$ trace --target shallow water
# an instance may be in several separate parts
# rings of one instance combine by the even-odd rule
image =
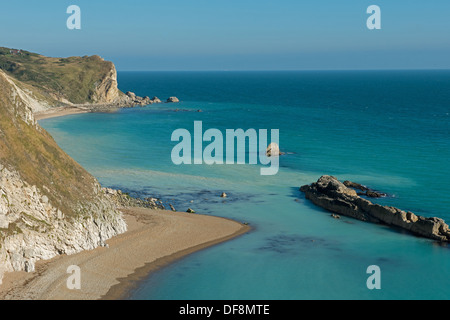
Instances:
[[[137,196],[158,196],[183,211],[192,206],[198,213],[222,216],[250,223],[254,231],[237,239],[194,254],[153,274],[131,295],[131,299],[447,299],[450,295],[448,284],[450,252],[448,247],[387,228],[345,218],[338,220],[330,218],[330,214],[306,201],[298,189],[302,185],[314,182],[323,174],[331,174],[342,180],[352,180],[388,193],[389,197],[375,201],[427,216],[437,216],[449,220],[450,190],[448,161],[450,157],[450,71],[395,71],[337,72],[216,72],[119,73],[120,90],[164,98],[175,95],[183,101],[179,104],[163,104],[99,114],[82,114],[40,121],[41,125],[51,133],[64,150],[107,186],[116,187]],[[203,129],[280,129],[280,148],[289,154],[280,158],[280,172],[275,176],[260,176],[260,165],[173,165],[170,155],[175,143],[169,140],[174,129],[183,128],[192,131],[195,120],[203,121]],[[366,286],[368,265],[380,265],[382,289],[370,291]],[[219,198],[226,191],[228,199]]]

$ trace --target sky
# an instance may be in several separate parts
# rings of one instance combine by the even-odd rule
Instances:
[[[41,0],[3,1],[0,5],[0,46],[22,49],[47,55],[59,57],[91,55],[97,54],[115,63],[118,70],[162,71],[217,70],[317,70],[368,69],[450,69],[450,0],[414,0],[184,0]],[[68,30],[66,22],[70,15],[66,11],[71,4],[81,8],[81,30]],[[366,23],[370,15],[366,11],[371,4],[381,8],[381,30],[368,30]]]

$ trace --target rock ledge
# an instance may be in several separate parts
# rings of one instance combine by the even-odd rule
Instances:
[[[450,231],[449,227],[444,220],[435,217],[431,218],[422,217],[410,212],[406,212],[397,208],[375,204],[359,196],[355,190],[348,187],[339,181],[336,177],[324,175],[317,182],[310,185],[301,186],[300,191],[305,192],[305,197],[317,205],[334,213],[364,221],[382,224],[406,230],[416,235],[423,237],[445,242],[450,242]]]

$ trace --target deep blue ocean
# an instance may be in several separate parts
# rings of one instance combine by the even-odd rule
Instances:
[[[130,294],[132,299],[450,299],[450,247],[382,226],[356,221],[349,218],[333,219],[329,213],[311,204],[298,190],[300,186],[314,182],[323,174],[333,175],[342,180],[352,180],[389,194],[376,203],[395,206],[427,217],[436,216],[450,221],[450,71],[306,71],[302,72],[118,72],[119,87],[123,92],[132,91],[141,96],[157,96],[162,100],[175,95],[182,101],[178,104],[160,104],[108,113],[80,114],[40,121],[41,125],[49,131],[62,148],[106,186],[118,188],[140,197],[159,197],[181,211],[191,207],[199,213],[226,217],[251,224],[253,231],[239,238],[194,254],[156,272]],[[177,143],[170,140],[174,129],[185,128],[192,132],[195,120],[203,122],[203,129],[216,128],[225,133],[225,129],[280,129],[280,149],[288,154],[280,157],[280,170],[276,176],[260,176],[260,165],[173,165],[170,152]],[[381,290],[368,290],[366,268],[377,264],[381,270]],[[226,200],[219,197],[222,192],[229,194]]]

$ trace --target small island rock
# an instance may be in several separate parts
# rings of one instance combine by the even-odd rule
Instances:
[[[167,100],[168,103],[176,103],[180,102],[178,98],[176,97],[169,97]]]
[[[275,156],[279,156],[281,154],[280,151],[279,147],[277,143],[272,142],[267,148],[266,151],[266,156],[268,157]]]
[[[156,96],[151,99],[152,103],[161,103],[161,100],[157,97]]]

